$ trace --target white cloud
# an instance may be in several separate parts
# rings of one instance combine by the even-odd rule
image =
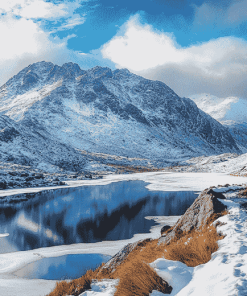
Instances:
[[[183,52],[177,49],[174,40],[169,36],[163,33],[158,32],[154,32],[150,25],[141,26],[135,16],[126,25],[126,30],[124,36],[116,36],[108,43],[103,46],[102,51],[103,56],[110,59],[120,67],[126,67],[137,72],[143,70],[170,62],[183,60]]]
[[[41,0],[9,0],[7,1],[0,1],[0,38],[1,42],[0,51],[0,85],[7,81],[11,76],[30,64],[36,62],[43,60],[50,61],[59,64],[77,59],[80,55],[68,49],[67,46],[68,39],[76,36],[74,34],[70,35],[65,38],[61,39],[57,37],[52,37],[51,33],[44,29],[43,25],[45,20],[54,21],[56,25],[62,21],[61,30],[71,29],[77,25],[82,24],[85,20],[84,16],[80,16],[79,14],[75,14],[75,10],[80,6],[81,0],[76,0],[72,2],[65,2],[58,4]]]
[[[0,55],[0,68],[1,66],[0,81],[1,84],[7,80],[11,74],[15,74],[24,67],[31,63],[43,60],[62,62],[67,60],[69,52],[67,49],[67,40],[53,39],[49,36],[49,33],[43,31],[39,26],[39,24],[35,23],[31,20],[22,18],[18,19],[12,17],[12,16],[7,15],[0,18],[0,36],[1,40]]]
[[[102,53],[104,57],[109,59],[121,68],[127,68],[132,71],[151,79],[158,79],[165,82],[181,95],[189,95],[200,92],[210,92],[205,87],[210,89],[216,95],[221,96],[226,91],[230,91],[232,95],[243,95],[245,91],[239,84],[247,74],[247,42],[241,39],[228,37],[220,38],[185,48],[180,47],[171,35],[155,30],[150,25],[142,25],[138,22],[138,18],[134,17],[129,20],[122,30],[123,34],[115,37],[102,47]]]
[[[64,4],[60,4],[56,5],[50,2],[46,2],[42,0],[9,0],[7,1],[1,1],[0,6],[0,12],[3,13],[9,13],[26,18],[51,18],[55,17],[58,18],[64,16],[65,16],[69,13],[66,10],[67,6]]]

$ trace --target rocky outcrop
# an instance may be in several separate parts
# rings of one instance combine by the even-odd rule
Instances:
[[[179,237],[185,233],[187,233],[195,229],[198,230],[202,229],[206,224],[209,218],[214,214],[218,214],[225,210],[226,206],[218,199],[225,199],[225,197],[222,193],[216,192],[211,188],[209,189],[205,189],[193,203],[177,222],[172,229],[170,229],[164,234],[163,234],[159,240],[160,243],[169,243],[170,241]]]
[[[219,199],[225,199],[225,197],[222,193],[214,191],[212,187],[201,192],[194,202],[181,217],[173,227],[167,226],[161,231],[162,235],[158,241],[158,243],[168,243],[174,239],[179,238],[183,235],[188,233],[193,230],[197,229],[198,230],[202,229],[207,223],[209,218],[215,215],[215,217],[227,208]],[[109,273],[114,272],[119,265],[122,264],[132,251],[143,247],[152,240],[150,239],[146,239],[133,243],[127,245],[109,260],[102,268],[103,270],[106,269]]]

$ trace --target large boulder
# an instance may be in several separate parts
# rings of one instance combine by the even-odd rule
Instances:
[[[226,206],[218,199],[225,199],[225,197],[222,193],[216,192],[211,188],[203,190],[201,193],[196,199],[193,203],[181,217],[174,226],[172,230],[165,234],[160,237],[159,242],[165,243],[169,243],[173,239],[175,239],[179,237],[183,234],[187,233],[195,229],[199,230],[203,228],[206,224],[209,218],[214,214],[218,214],[225,210]]]

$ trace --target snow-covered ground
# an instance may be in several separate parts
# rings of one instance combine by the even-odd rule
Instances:
[[[92,244],[77,244],[65,246],[60,246],[27,251],[3,254],[0,255],[0,294],[14,296],[35,296],[39,295],[43,296],[55,287],[55,281],[37,280],[30,280],[17,278],[11,274],[29,263],[45,257],[50,257],[61,256],[67,254],[98,253],[109,255],[113,255],[119,251],[124,246],[130,242],[132,242],[149,237],[158,238],[160,229],[164,223],[168,224],[167,218],[160,219],[161,225],[153,228],[149,234],[141,234],[135,235],[132,239],[128,240],[109,242],[103,242]],[[88,185],[105,185],[114,182],[133,180],[142,180],[148,183],[147,188],[151,190],[172,191],[186,191],[191,190],[196,191],[200,191],[208,187],[227,184],[247,184],[247,178],[231,176],[225,174],[209,173],[174,173],[156,172],[154,173],[143,173],[127,175],[115,175],[107,176],[103,179],[99,180],[81,181],[70,181],[68,186],[72,187]],[[0,191],[2,196],[17,194],[24,192],[36,192],[42,190],[41,188],[37,189],[30,189],[25,189]],[[113,284],[111,283],[100,292],[100,291],[87,295],[113,295]],[[236,227],[236,235],[240,236],[242,232],[237,232],[237,227],[244,227],[242,220],[233,220],[240,225]],[[184,273],[176,263],[173,268],[169,268],[174,270],[181,271],[182,277]],[[236,241],[239,241],[240,237],[235,237],[234,245],[236,249]],[[170,222],[173,223],[177,220],[172,218]],[[191,282],[193,284],[194,277],[193,273],[193,278]],[[42,189],[47,191],[47,187]],[[244,231],[242,235],[247,235]],[[221,232],[225,229],[220,228]],[[225,239],[220,242],[222,244]],[[240,244],[244,244],[244,240]]]
[[[235,295],[247,295],[247,217],[246,210],[240,207],[240,205],[237,201],[231,200],[223,200],[222,202],[228,206],[229,214],[218,219],[220,222],[227,223],[217,228],[226,237],[218,242],[219,246],[218,251],[214,253],[211,260],[207,263],[194,268],[192,279],[185,288],[180,291],[177,295],[179,296],[196,295],[213,295],[228,295],[226,296]]]

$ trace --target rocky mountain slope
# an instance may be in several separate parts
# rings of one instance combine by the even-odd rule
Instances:
[[[0,154],[2,161],[8,161],[24,164],[47,167],[53,166],[74,171],[82,170],[89,162],[88,153],[101,153],[135,159],[138,163],[138,157],[148,164],[153,161],[163,166],[170,162],[201,155],[211,155],[229,152],[234,153],[240,153],[238,146],[227,129],[211,117],[200,110],[192,100],[178,97],[168,86],[161,82],[148,80],[133,74],[125,69],[112,71],[108,68],[96,67],[86,71],[81,69],[77,64],[69,63],[59,66],[46,62],[39,62],[25,68],[0,88]]]
[[[205,94],[200,95],[195,95],[190,98],[196,103],[199,108],[208,114],[228,128],[232,136],[238,144],[242,151],[247,152],[247,100],[240,98],[233,97],[223,98],[219,98],[211,95]]]

